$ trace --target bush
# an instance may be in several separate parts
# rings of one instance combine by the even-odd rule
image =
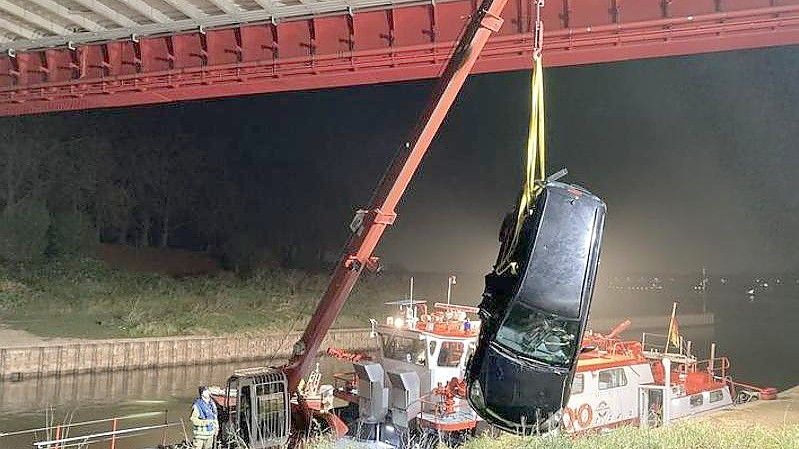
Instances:
[[[57,213],[53,217],[51,225],[49,229],[49,243],[47,253],[54,255],[64,255],[87,254],[91,252],[97,242],[96,232],[91,224],[91,220],[85,214],[75,211]]]
[[[17,307],[25,302],[31,294],[30,289],[25,284],[1,278],[0,276],[0,311],[11,310]]]
[[[0,258],[14,262],[34,260],[44,255],[47,245],[47,232],[51,222],[50,216],[44,202],[39,200],[28,200],[14,206],[6,208],[0,216]]]

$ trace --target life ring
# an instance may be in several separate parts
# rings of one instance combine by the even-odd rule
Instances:
[[[578,424],[582,428],[587,428],[591,424],[593,416],[593,410],[589,404],[582,404],[577,411],[576,416]]]
[[[568,407],[564,407],[561,416],[561,423],[567,431],[574,431],[575,415],[573,410]]]

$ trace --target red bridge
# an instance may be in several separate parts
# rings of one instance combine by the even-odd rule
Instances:
[[[0,116],[56,111],[159,103],[185,100],[431,78],[437,76],[476,1],[470,0],[317,0],[15,0],[0,0]],[[546,64],[560,66],[799,43],[799,0],[548,0],[544,9]],[[475,72],[492,72],[530,68],[532,12],[530,0],[510,0],[503,14],[504,26],[488,43],[477,64]]]

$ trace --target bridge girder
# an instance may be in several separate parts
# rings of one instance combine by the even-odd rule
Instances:
[[[388,9],[362,9],[340,14],[299,16],[283,21],[268,21],[121,40],[24,51],[0,57],[0,116],[56,111],[150,104],[196,99],[422,79],[437,76],[474,4],[471,0],[456,0],[447,2],[402,4]],[[642,0],[623,2],[619,0],[549,0],[544,10],[546,63],[551,66],[559,66],[688,54],[799,43],[799,0],[781,0],[776,7],[771,0]],[[532,20],[529,1],[511,0],[503,13],[504,25],[486,46],[474,71],[481,73],[530,68]],[[10,48],[15,42],[5,42],[0,45]],[[260,0],[272,6],[280,2]]]

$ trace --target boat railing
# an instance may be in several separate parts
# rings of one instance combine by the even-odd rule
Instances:
[[[358,383],[358,375],[354,372],[345,372],[343,373],[334,373],[333,378],[333,386],[335,390],[340,390],[347,389],[355,387]]]
[[[30,444],[37,449],[64,449],[74,447],[98,447],[99,443],[107,443],[108,449],[115,449],[119,440],[132,437],[139,437],[149,435],[155,440],[159,441],[162,447],[166,447],[168,433],[170,429],[180,428],[185,442],[188,438],[183,419],[169,421],[168,411],[155,411],[115,417],[77,422],[68,422],[36,428],[17,431],[0,433],[0,447],[6,447],[3,441],[11,438],[24,439],[26,435],[30,435]],[[140,425],[132,426],[124,426],[131,421],[138,421]],[[149,424],[144,425],[140,422],[145,419],[153,419]],[[85,428],[92,429],[83,433],[74,434]],[[99,430],[104,427],[108,430]]]
[[[691,363],[683,364],[678,367],[678,372],[682,374],[686,374],[690,372],[706,372],[721,381],[723,379],[727,376],[730,366],[730,360],[726,357],[715,357],[715,358],[698,361]]]
[[[587,333],[582,342],[582,347],[592,347],[595,349],[611,355],[629,355],[640,354],[642,349],[640,343],[636,341],[623,340],[618,338],[611,338],[598,334],[588,335]]]
[[[441,419],[455,412],[455,405],[454,398],[434,394],[429,394],[419,398],[419,405],[420,403],[419,413],[421,418],[423,413],[428,413],[432,415],[436,418]]]
[[[644,332],[642,336],[641,344],[644,352],[650,355],[675,356],[686,358],[693,358],[691,351],[691,341],[683,338],[679,336],[679,344],[677,345],[670,341],[667,335]]]

